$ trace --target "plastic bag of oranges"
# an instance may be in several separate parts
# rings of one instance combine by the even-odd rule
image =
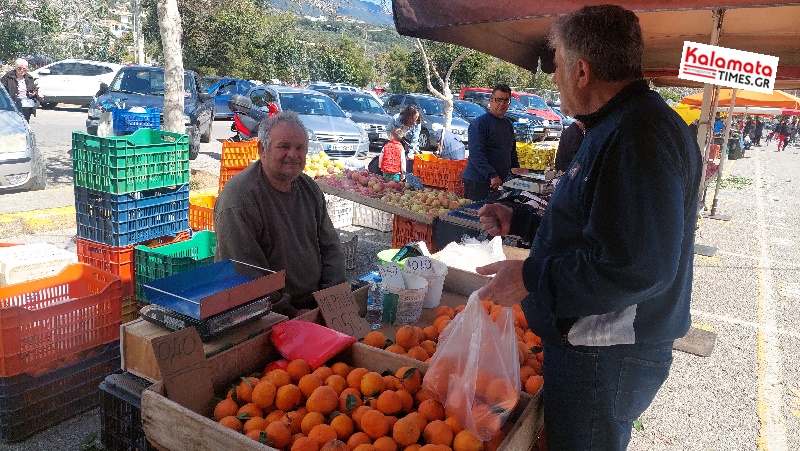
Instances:
[[[446,410],[457,418],[462,426],[482,441],[488,441],[498,432],[513,410],[519,399],[520,375],[519,360],[512,309],[505,308],[496,322],[493,321],[478,298],[476,290],[470,297],[464,311],[455,317],[440,336],[436,352],[431,359],[429,368],[424,377],[422,387],[428,396],[440,402]]]

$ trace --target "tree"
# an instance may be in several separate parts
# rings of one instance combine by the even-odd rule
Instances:
[[[163,113],[164,121],[163,130],[185,133],[184,113],[184,75],[182,49],[180,38],[182,33],[181,18],[178,9],[177,0],[158,0],[158,20],[164,58],[164,109]]]
[[[450,81],[454,71],[461,61],[469,54],[474,51],[465,47],[452,63],[446,73],[443,79],[433,62],[428,56],[421,40],[418,37],[415,41],[417,48],[422,56],[427,84],[428,90],[436,97],[444,101],[445,108],[444,111],[444,130],[441,132],[444,137],[444,131],[449,128],[452,120],[453,103],[452,94],[450,87]],[[435,75],[436,79],[441,87],[441,91],[434,87],[431,78],[431,74]],[[439,142],[440,146],[444,140],[440,138]]]

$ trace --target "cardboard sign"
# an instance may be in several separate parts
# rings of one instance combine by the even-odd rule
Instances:
[[[193,327],[189,327],[152,340],[153,351],[163,379],[167,397],[181,405],[201,415],[206,415],[210,406],[206,405],[206,401],[214,398],[213,387],[203,348],[203,344],[199,335]]]
[[[424,271],[433,272],[433,267],[430,258],[422,256],[418,257],[409,258],[405,263],[405,267],[406,267],[416,272],[426,272]]]
[[[678,76],[681,79],[713,84],[726,87],[742,89],[769,94],[773,91],[779,58],[774,56],[760,54],[716,46],[685,41]]]
[[[318,304],[323,317],[328,327],[342,333],[361,339],[370,331],[369,325],[365,319],[359,316],[358,312],[358,308],[349,283],[345,282],[338,285],[312,293]]]
[[[401,288],[405,287],[405,283],[404,281],[398,265],[396,262],[388,262],[379,266],[379,272],[382,279],[382,283]]]

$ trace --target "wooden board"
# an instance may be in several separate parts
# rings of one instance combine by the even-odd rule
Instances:
[[[336,187],[333,187],[325,183],[318,182],[318,185],[323,192],[356,202],[376,209],[404,217],[414,221],[430,225],[435,221],[436,217],[432,216],[423,215],[405,208],[395,206],[387,204],[379,200],[379,197],[369,197]]]
[[[221,425],[208,417],[193,412],[165,397],[163,384],[158,382],[142,392],[141,403],[142,426],[147,439],[161,449],[206,451],[275,450],[268,446],[254,441]],[[215,388],[220,393],[234,380],[243,374],[259,371],[275,357],[276,352],[269,342],[268,334],[263,334],[214,356],[209,361]],[[535,440],[543,426],[540,395],[533,397],[523,393],[509,420],[515,424],[499,449],[505,451],[526,450]],[[427,370],[426,364],[359,343],[355,343],[336,358],[351,365],[365,368],[381,373],[385,371],[396,372],[400,367],[412,365],[423,371]]]
[[[674,341],[673,349],[704,357],[710,356],[713,351],[716,339],[716,334],[713,332],[703,330],[695,327],[691,327],[685,336]]]
[[[122,354],[121,369],[151,381],[158,381],[162,379],[152,347],[152,340],[158,337],[165,336],[173,331],[146,321],[141,318],[121,325],[121,348]],[[273,312],[251,323],[245,324],[202,344],[207,358],[212,356],[269,329],[274,325],[288,319],[286,316]]]

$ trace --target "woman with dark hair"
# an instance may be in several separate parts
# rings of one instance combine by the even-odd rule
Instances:
[[[414,105],[409,105],[394,116],[389,128],[389,135],[395,129],[401,129],[402,143],[406,153],[407,163],[407,172],[413,172],[413,163],[414,155],[420,153],[419,144],[419,139],[421,128],[421,120],[418,107]]]

